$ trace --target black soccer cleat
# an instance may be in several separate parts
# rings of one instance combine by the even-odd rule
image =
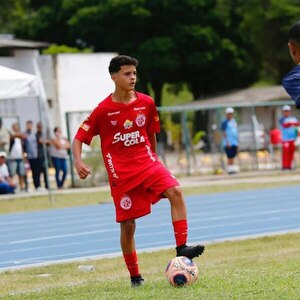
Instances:
[[[202,255],[205,249],[205,246],[201,245],[192,246],[188,246],[185,244],[177,247],[176,248],[176,252],[177,252],[176,256],[184,256],[192,260],[192,259],[201,255]]]
[[[135,288],[138,287],[142,286],[144,284],[144,280],[141,275],[137,275],[139,276],[131,276],[131,287]]]

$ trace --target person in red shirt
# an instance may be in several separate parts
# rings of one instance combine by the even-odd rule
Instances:
[[[160,129],[160,123],[158,113],[153,99],[149,96],[135,91],[138,61],[134,58],[122,54],[110,60],[109,72],[115,84],[115,90],[95,108],[81,125],[77,132],[72,144],[72,149],[75,167],[80,178],[84,179],[91,173],[90,167],[81,160],[82,144],[90,144],[94,136],[100,135],[102,154],[109,178],[110,186],[116,212],[116,221],[120,223],[121,233],[120,241],[125,262],[130,274],[132,288],[142,285],[144,281],[139,270],[134,237],[136,225],[135,220],[151,212],[151,205],[156,203],[162,198],[168,198],[170,202],[172,220],[176,244],[176,256],[185,256],[192,259],[202,254],[204,250],[204,245],[186,246],[188,229],[186,207],[182,192],[178,182],[159,160],[156,154],[156,134]]]

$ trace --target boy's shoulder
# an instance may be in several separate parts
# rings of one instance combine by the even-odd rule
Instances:
[[[141,100],[152,103],[155,103],[153,98],[150,96],[146,94],[140,92],[136,92],[136,94],[139,100]]]

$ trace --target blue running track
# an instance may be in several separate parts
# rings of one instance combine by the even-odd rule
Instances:
[[[28,266],[60,262],[92,257],[112,256],[120,253],[119,236],[119,226],[115,221],[114,209],[113,204],[104,204],[62,209],[23,213],[9,214],[0,216],[0,271]],[[300,232],[300,186],[291,186],[278,188],[231,192],[205,195],[197,195],[186,197],[189,220],[189,243],[203,242],[208,243],[216,241],[266,235],[289,232]],[[174,247],[174,241],[170,215],[170,209],[168,200],[163,200],[154,206],[152,214],[138,220],[137,224],[136,241],[138,251],[149,251],[150,249]]]

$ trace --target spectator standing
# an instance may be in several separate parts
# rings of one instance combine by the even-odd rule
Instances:
[[[291,107],[288,105],[284,105],[282,108],[282,112],[283,116],[280,118],[279,122],[282,135],[282,170],[288,170],[292,169],[292,164],[294,159],[295,147],[295,141],[297,137],[298,133],[297,132],[297,128],[299,125],[298,119],[294,116],[291,115]]]
[[[225,109],[226,117],[223,121],[221,125],[222,135],[223,133],[222,144],[224,149],[227,157],[227,170],[228,174],[234,174],[237,172],[237,168],[234,164],[234,159],[236,156],[238,152],[238,128],[237,123],[233,116],[234,114],[234,110],[231,106]]]
[[[19,123],[15,123],[12,125],[12,129],[10,137],[10,141],[9,154],[7,163],[9,170],[10,176],[13,178],[16,174],[18,177],[20,190],[25,192],[25,167],[23,158],[24,158],[23,140],[25,136],[21,133]]]
[[[6,156],[7,158],[6,152],[2,151],[0,151],[0,194],[10,194],[14,193],[16,186],[13,181],[11,177],[9,175],[8,168],[6,164]]]
[[[3,125],[2,119],[0,116],[0,151],[2,151],[7,152],[9,148],[10,136],[9,131]]]
[[[36,136],[33,130],[33,122],[30,120],[26,122],[26,127],[24,143],[24,148],[30,167],[31,170],[33,183],[36,190],[40,187],[39,173],[38,164],[37,142]]]
[[[54,137],[51,141],[51,144],[50,153],[53,165],[55,169],[55,177],[58,190],[59,189],[63,188],[64,183],[66,178],[68,169],[67,166],[68,151],[70,148],[70,143],[66,138],[62,136],[62,132],[60,127],[55,127],[54,132]]]
[[[45,188],[48,189],[49,187],[48,174],[47,170],[48,166],[45,157],[45,153],[47,156],[48,149],[47,151],[47,146],[51,144],[51,140],[46,138],[44,135],[42,122],[38,122],[37,125],[37,130],[36,134],[37,146],[38,152],[37,150],[38,160],[38,175],[37,173],[39,183],[39,187],[41,186],[40,183],[40,175],[43,174]],[[46,152],[44,148],[44,147],[46,147]]]

